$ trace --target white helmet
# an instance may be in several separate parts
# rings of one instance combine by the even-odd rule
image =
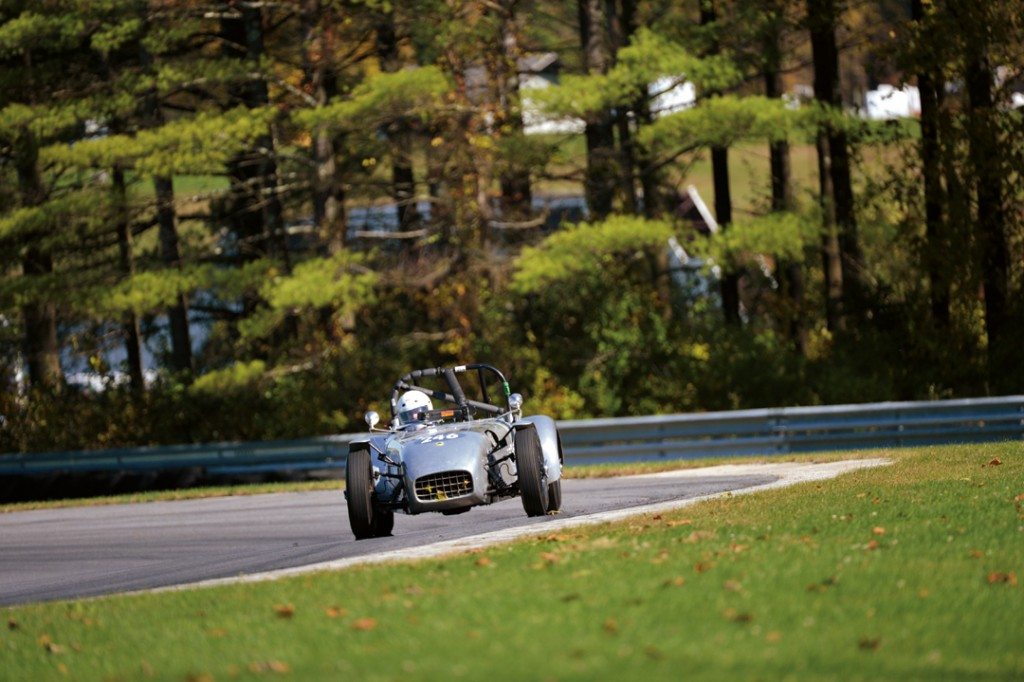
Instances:
[[[416,390],[405,391],[396,404],[396,411],[400,424],[404,426],[419,420],[420,413],[433,409],[432,403],[429,397],[423,392]]]

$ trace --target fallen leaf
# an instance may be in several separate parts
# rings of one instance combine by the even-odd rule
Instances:
[[[782,632],[773,630],[767,632],[765,636],[765,640],[770,643],[775,643],[779,642],[782,638]]]
[[[604,631],[609,634],[614,634],[618,633],[619,629],[618,624],[616,620],[612,618],[607,618],[604,622],[602,626]]]
[[[370,631],[375,629],[378,624],[375,619],[367,617],[368,618],[361,618],[352,622],[352,629],[359,631]]]
[[[694,571],[698,573],[702,573],[711,570],[714,566],[714,562],[699,562],[694,565]]]
[[[669,527],[674,527],[686,525],[692,525],[692,519],[678,519],[676,520],[671,520],[667,521],[665,525]]]
[[[652,520],[659,521],[657,520],[662,520],[662,515],[658,514],[656,514],[652,516]]]
[[[279,618],[288,619],[293,617],[295,613],[295,607],[290,603],[286,604],[280,604],[274,605],[273,610]]]
[[[557,554],[550,552],[542,552],[539,557],[548,565],[552,565],[560,562],[561,558]]]
[[[684,585],[686,581],[685,577],[681,576],[676,576],[672,578],[667,580],[663,584],[664,587],[668,587],[673,586],[678,587]]]
[[[738,581],[730,580],[726,580],[723,585],[724,589],[730,591],[737,592],[742,589],[742,585]]]
[[[752,622],[754,617],[752,613],[746,612],[740,612],[735,609],[730,607],[723,611],[723,616],[727,619],[731,621],[744,624],[747,623]]]
[[[479,567],[486,567],[492,565],[492,560],[485,556],[481,556],[476,560],[475,565]]]
[[[1005,583],[1012,587],[1017,585],[1017,575],[1013,572],[990,572],[987,577],[988,584],[1000,584]]]
[[[57,669],[62,675],[66,676],[70,673],[67,665],[62,662],[57,664]]]
[[[547,542],[553,542],[555,543],[560,542],[564,542],[570,539],[570,536],[562,534],[551,534],[544,537]]]
[[[602,536],[597,538],[590,543],[590,547],[596,549],[606,549],[616,547],[618,543],[615,539],[606,536]]]
[[[223,628],[212,628],[207,631],[208,635],[215,638],[221,638],[227,635],[228,631]]]
[[[649,658],[653,660],[661,660],[664,658],[664,654],[661,650],[656,647],[652,645],[649,645],[644,648],[645,655]]]
[[[930,593],[929,589],[923,588],[918,591],[918,596],[923,599],[929,597]]]
[[[998,466],[1002,464],[1001,460],[997,457],[990,460],[988,464],[991,466]]]
[[[659,552],[657,556],[651,560],[651,563],[656,565],[663,563],[668,559],[669,555],[669,551],[664,549]]]
[[[983,558],[984,556],[984,552],[980,550],[975,549],[970,551],[969,556],[972,558]]]
[[[885,535],[886,531],[885,527],[877,526],[872,529],[872,534],[880,536]]]
[[[873,651],[878,649],[881,644],[881,637],[865,637],[860,638],[858,642],[859,648],[863,650],[869,650]]]
[[[729,545],[731,551],[738,554],[744,552],[749,546],[737,543],[733,543]]]
[[[270,670],[276,673],[281,674],[288,674],[291,670],[289,664],[281,661],[273,660],[268,662],[268,666]]]
[[[872,540],[864,547],[869,551],[873,551],[879,548],[879,544],[876,540]]]
[[[325,609],[325,614],[330,618],[337,618],[346,616],[348,614],[348,610],[344,608],[336,606],[332,606]]]
[[[692,532],[685,538],[682,541],[686,543],[691,544],[698,542],[698,541],[715,537],[714,531],[701,530]]]
[[[201,672],[197,673],[189,673],[186,677],[186,682],[214,682],[215,680],[214,676],[207,672]]]
[[[807,591],[812,592],[823,592],[838,583],[838,579],[834,576],[830,576],[819,583],[808,585]]]

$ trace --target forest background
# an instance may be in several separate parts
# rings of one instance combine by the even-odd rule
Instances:
[[[480,360],[503,367],[531,411],[566,418],[897,399],[924,399],[1020,392],[1024,370],[1018,358],[1024,326],[1024,109],[1012,107],[1024,73],[1024,2],[1008,1],[669,0],[250,0],[1,0],[0,5],[0,452],[299,437],[359,430],[364,409],[382,409],[393,379],[413,368]],[[873,123],[857,114],[864,91],[881,83],[917,86],[920,118]],[[703,235],[682,209],[692,182],[707,196],[720,230]],[[520,87],[537,55],[557,56],[558,83],[539,91]],[[694,105],[662,116],[653,110],[659,90],[685,83],[694,86]],[[555,120],[579,120],[578,130],[527,136],[523,104]],[[669,254],[670,237],[706,265],[687,291]],[[586,222],[555,224],[550,199],[567,194],[585,197]],[[373,209],[394,216],[385,230],[367,230],[352,219]]]

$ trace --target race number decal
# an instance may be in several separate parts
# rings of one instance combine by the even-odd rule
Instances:
[[[446,434],[438,434],[429,436],[419,439],[419,442],[423,444],[433,442],[449,440],[453,440],[458,438],[460,434],[454,433],[450,433]]]

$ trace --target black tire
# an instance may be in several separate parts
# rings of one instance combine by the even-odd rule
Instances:
[[[375,509],[374,498],[374,488],[370,452],[364,448],[349,451],[346,467],[346,484],[348,513],[351,529],[357,541],[389,534],[393,525],[393,512],[380,513]]]
[[[548,485],[548,497],[547,512],[552,513],[559,512],[562,504],[561,477]],[[563,457],[560,437],[556,435],[558,446],[559,462],[562,463],[564,458]]]
[[[518,476],[518,481],[524,508],[529,517],[546,515],[549,501],[548,494],[548,486],[543,464],[543,455],[540,440],[535,428],[527,427],[517,429],[515,436],[515,448]]]
[[[554,513],[559,511],[561,507],[561,478],[548,484],[548,503],[546,509],[547,513]]]

